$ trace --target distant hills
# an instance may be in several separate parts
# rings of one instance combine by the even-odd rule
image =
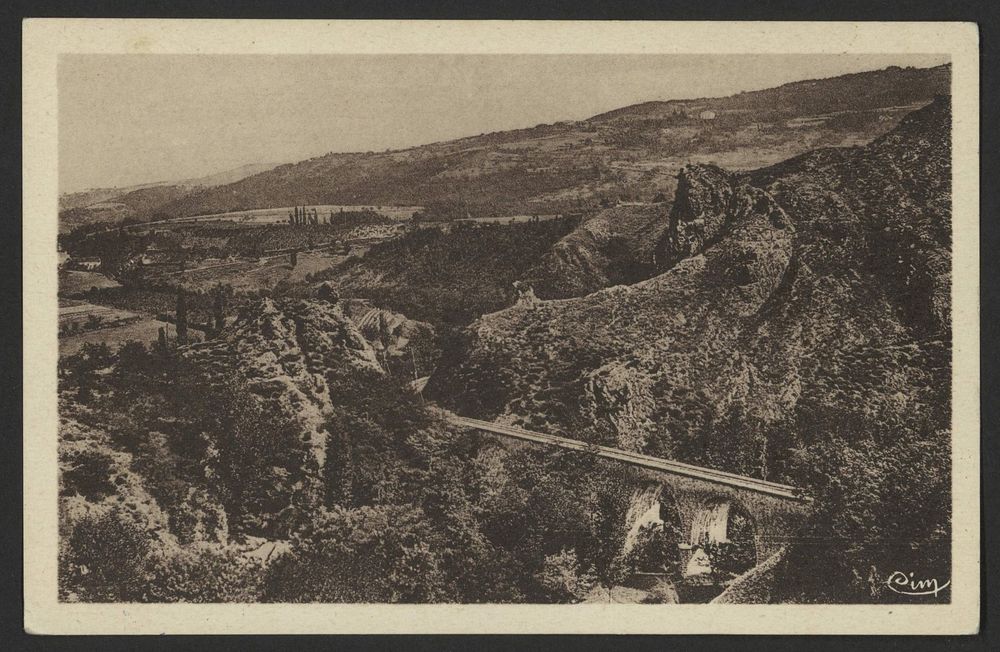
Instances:
[[[273,163],[263,163],[261,164],[249,164],[221,172],[182,181],[175,184],[192,188],[205,187],[211,187],[233,183],[245,178],[274,168],[277,165]]]
[[[661,194],[672,195],[679,169],[688,162],[715,163],[734,170],[759,168],[820,147],[864,144],[892,128],[902,116],[950,90],[950,65],[924,69],[891,67],[883,70],[791,83],[772,89],[742,93],[729,97],[641,103],[582,120],[486,134],[394,151],[326,155],[264,170],[248,167],[196,180],[133,189],[117,194],[95,190],[96,206],[71,195],[61,200],[64,231],[74,225],[127,218],[143,220],[298,204],[398,204],[427,206],[429,214],[437,218],[572,211],[618,200],[648,201]]]
[[[160,206],[197,189],[228,184],[272,168],[276,164],[249,164],[228,170],[200,177],[174,181],[166,181],[141,184],[119,188],[99,188],[62,194],[59,199],[61,230],[67,230],[85,223],[120,221],[126,219],[146,221],[154,215]]]

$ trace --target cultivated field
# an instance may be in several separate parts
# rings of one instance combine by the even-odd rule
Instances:
[[[292,206],[258,209],[201,215],[147,223],[145,224],[207,222],[233,222],[247,224],[287,224],[289,215],[293,210]],[[309,214],[314,210],[321,221],[335,219],[339,213],[370,211],[394,220],[404,221],[411,219],[414,214],[424,209],[420,206],[339,205],[309,205],[305,207]]]
[[[63,296],[73,296],[85,293],[92,288],[100,289],[120,286],[118,282],[98,272],[84,271],[63,271],[59,277],[59,294]]]
[[[556,214],[547,214],[545,215],[523,215],[501,216],[463,218],[453,221],[460,222],[483,223],[511,224],[538,221],[547,221],[561,217]]]
[[[140,318],[139,320],[118,326],[90,331],[75,335],[60,338],[59,343],[60,356],[74,355],[86,344],[105,344],[114,351],[124,344],[129,341],[137,341],[147,344],[157,341],[161,326],[172,338],[176,332],[173,324],[149,318]],[[204,335],[199,331],[189,328],[189,337],[200,338]]]
[[[61,301],[59,309],[59,322],[60,332],[71,332],[85,328],[91,330],[100,326],[110,325],[137,319],[138,315],[127,311],[105,306],[97,305],[81,301]]]

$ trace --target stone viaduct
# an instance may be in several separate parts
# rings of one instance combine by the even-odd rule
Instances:
[[[660,522],[664,518],[676,518],[681,532],[682,567],[687,569],[706,539],[711,542],[724,542],[728,540],[727,524],[730,513],[739,512],[752,522],[757,565],[762,563],[795,536],[796,530],[810,509],[811,500],[795,487],[609,447],[588,445],[584,442],[510,426],[445,413],[445,418],[454,425],[521,441],[573,450],[590,451],[600,457],[618,461],[635,467],[646,481],[635,489],[626,520],[629,533],[626,539],[626,550],[634,543],[634,536],[643,524]],[[697,571],[688,570],[685,574],[692,574]]]

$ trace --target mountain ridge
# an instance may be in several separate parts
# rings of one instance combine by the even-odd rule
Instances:
[[[397,204],[426,206],[433,217],[442,218],[575,211],[618,199],[647,201],[661,193],[672,194],[674,178],[682,164],[713,160],[727,168],[751,169],[826,145],[842,146],[865,142],[885,132],[907,111],[949,90],[950,66],[930,68],[892,68],[818,80],[808,80],[722,98],[642,103],[606,112],[581,121],[566,121],[509,131],[488,133],[385,152],[332,153],[275,167],[227,184],[170,193],[131,212],[141,222],[156,216],[176,217],[300,204]],[[700,118],[696,110],[703,105],[717,112],[710,120]]]
[[[277,167],[278,164],[268,163],[250,163],[233,168],[197,177],[186,178],[179,180],[163,180],[136,184],[120,187],[94,187],[76,191],[60,193],[60,210],[75,208],[86,208],[95,203],[103,203],[134,192],[156,187],[174,186],[183,187],[192,187],[222,185]]]
[[[429,382],[424,394],[463,415],[504,421],[678,460],[781,481],[790,448],[830,437],[828,423],[839,424],[852,439],[947,428],[947,368],[950,271],[946,232],[950,221],[950,176],[945,173],[950,147],[950,105],[944,97],[906,119],[891,133],[863,148],[817,152],[776,168],[735,175],[717,168],[696,166],[684,169],[660,251],[661,273],[634,285],[614,286],[581,297],[548,302],[533,299],[482,317],[467,329],[461,346],[449,353]]]

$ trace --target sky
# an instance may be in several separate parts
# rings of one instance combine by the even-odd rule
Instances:
[[[194,178],[250,164],[294,162],[328,153],[396,149],[482,133],[585,118],[609,110],[645,101],[723,96],[776,86],[787,82],[897,66],[930,67],[948,61],[941,55],[500,55],[61,55],[58,74],[60,192]]]

